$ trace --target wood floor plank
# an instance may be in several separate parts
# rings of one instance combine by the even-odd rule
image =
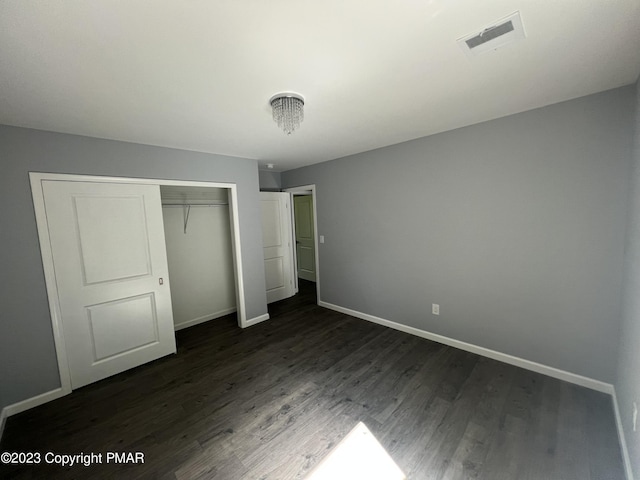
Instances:
[[[238,328],[234,314],[177,332],[178,353],[78,390],[70,395],[7,419],[0,450],[68,453],[117,451],[145,453],[145,464],[60,467],[53,465],[20,466],[0,464],[0,478],[99,479],[103,478],[261,480],[303,479],[359,422],[363,422],[411,480],[504,479],[621,480],[624,476],[610,396],[321,308],[316,303],[314,284],[301,280],[299,295],[269,306],[270,320],[244,330]]]
[[[543,380],[540,404],[535,416],[532,420],[527,438],[526,447],[529,451],[527,456],[522,463],[521,471],[528,476],[536,475],[545,478],[555,478],[556,474],[557,462],[556,458],[558,443],[558,419],[562,382],[548,377]]]
[[[429,472],[429,478],[443,478],[460,443],[463,442],[465,433],[475,411],[476,405],[482,398],[488,384],[493,376],[493,365],[487,362],[478,362],[479,358],[474,355],[465,355],[459,357],[453,364],[454,382],[446,384],[447,388],[443,390],[447,395],[440,394],[439,397],[451,402],[451,407],[426,446],[424,454],[414,471]],[[449,397],[451,385],[459,385],[454,398]],[[459,384],[459,378],[462,372],[468,372],[463,383]]]
[[[588,392],[587,399],[587,432],[589,448],[589,457],[590,475],[593,480],[611,480],[624,477],[623,463],[620,459],[620,451],[616,442],[610,442],[617,434],[616,425],[613,417],[602,413],[613,410],[612,400],[610,396],[597,392]]]
[[[585,452],[589,452],[589,444],[587,434],[587,416],[586,395],[580,388],[572,385],[562,384],[561,389],[557,433],[558,438],[557,442],[556,455],[558,459],[557,470],[568,477],[573,474],[575,478],[591,478],[588,458],[584,457]],[[572,466],[571,471],[565,471],[568,465]]]
[[[449,462],[441,478],[445,480],[461,478],[478,478],[483,470],[484,463],[492,437],[500,423],[501,417],[513,379],[514,372],[508,365],[488,359],[479,359],[479,366],[485,365],[489,371],[489,378],[482,392],[477,394],[478,400],[474,408],[462,438]]]

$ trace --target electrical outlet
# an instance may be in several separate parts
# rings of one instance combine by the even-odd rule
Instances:
[[[632,417],[633,427],[633,431],[636,432],[637,426],[637,421],[638,411],[636,402],[633,402],[633,412]]]
[[[432,304],[432,314],[437,315],[441,314],[440,313],[440,308],[439,304]]]

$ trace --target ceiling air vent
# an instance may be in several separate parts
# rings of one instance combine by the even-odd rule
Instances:
[[[483,29],[481,32],[468,35],[457,40],[458,43],[466,54],[471,57],[482,53],[489,52],[513,42],[525,38],[525,34],[519,12],[515,12],[509,16]]]

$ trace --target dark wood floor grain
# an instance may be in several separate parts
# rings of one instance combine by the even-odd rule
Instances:
[[[144,464],[73,466],[0,466],[1,478],[60,478],[257,479],[268,480],[302,479],[361,420],[372,432],[410,479],[556,479],[569,480],[624,479],[624,475],[610,396],[317,307],[313,285],[302,281],[299,296],[270,305],[271,320],[242,331],[230,316],[177,332],[179,353],[78,390],[63,398],[8,419],[0,451],[72,454],[97,452],[123,452],[143,452]]]

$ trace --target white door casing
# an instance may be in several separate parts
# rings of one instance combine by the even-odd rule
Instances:
[[[262,221],[266,291],[268,304],[294,295],[295,291],[293,283],[293,252],[291,244],[290,195],[286,193],[274,192],[261,192]]]
[[[159,185],[65,181],[42,181],[47,225],[53,260],[58,298],[72,388],[77,388],[172,353],[176,352]]]
[[[295,238],[296,242],[297,274],[299,278],[314,282],[316,281],[315,263],[315,240],[313,210],[313,200],[311,195],[294,195]]]

